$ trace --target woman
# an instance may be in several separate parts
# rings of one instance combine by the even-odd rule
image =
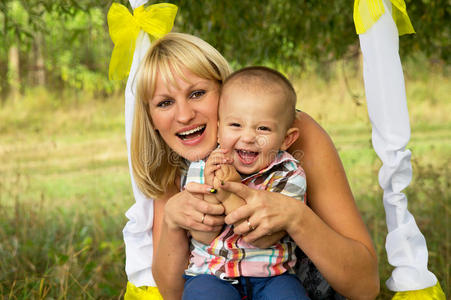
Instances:
[[[201,39],[186,34],[170,33],[153,44],[141,65],[137,79],[137,97],[133,128],[131,154],[134,177],[140,190],[147,196],[156,199],[153,203],[153,264],[141,268],[140,272],[148,272],[150,268],[160,291],[165,299],[181,299],[184,281],[182,275],[188,260],[188,241],[185,229],[205,231],[213,230],[225,223],[232,224],[247,218],[253,226],[245,222],[235,228],[236,233],[245,234],[244,240],[251,242],[265,235],[282,230],[286,231],[315,265],[331,286],[339,293],[350,299],[373,299],[379,291],[379,283],[376,254],[370,238],[357,209],[338,155],[330,138],[316,122],[305,113],[299,112],[294,125],[300,128],[300,137],[290,150],[298,157],[307,175],[307,191],[308,207],[293,199],[280,194],[254,190],[238,183],[225,183],[224,188],[245,199],[247,204],[230,214],[224,220],[222,206],[206,203],[202,198],[211,188],[201,184],[190,184],[180,193],[186,160],[193,161],[206,157],[216,144],[217,110],[220,85],[230,72],[227,62],[215,49]],[[146,234],[147,227],[129,229],[137,223],[133,218],[133,211],[129,211],[127,216],[131,219],[123,231],[127,249],[143,247],[149,249],[152,242]],[[132,258],[127,256],[127,267],[129,280],[133,280],[138,272],[130,272],[131,266],[143,263],[139,257]],[[134,212],[144,207],[133,207]]]

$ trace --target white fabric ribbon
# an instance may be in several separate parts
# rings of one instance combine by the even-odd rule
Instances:
[[[136,286],[156,286],[151,269],[153,254],[152,226],[153,224],[153,200],[146,197],[138,188],[133,177],[130,153],[131,138],[136,90],[136,85],[135,76],[141,61],[144,57],[150,46],[150,41],[148,35],[141,31],[137,39],[133,60],[125,91],[125,130],[129,167],[133,192],[136,203],[125,213],[129,220],[123,231],[124,239],[126,247],[126,272],[128,276],[128,280]],[[133,10],[134,9],[148,2],[147,0],[129,0]]]
[[[399,41],[397,28],[391,16],[391,3],[384,0],[385,14],[365,33],[359,35],[360,42],[364,63],[363,67],[365,88],[369,116],[372,126],[372,137],[373,147],[383,164],[379,172],[379,182],[384,191],[383,200],[385,210],[388,233],[386,240],[386,250],[389,263],[395,267],[391,277],[386,282],[388,288],[393,291],[405,291],[422,289],[436,285],[437,280],[436,276],[427,269],[428,253],[425,238],[421,233],[412,215],[407,208],[407,199],[403,191],[410,183],[412,176],[412,169],[410,160],[411,152],[405,148],[410,138],[410,127],[406,99],[404,80],[400,58],[398,53]]]

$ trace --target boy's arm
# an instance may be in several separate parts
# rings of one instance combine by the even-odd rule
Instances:
[[[217,191],[216,198],[221,202],[224,207],[226,215],[234,210],[239,207],[245,205],[245,200],[236,195],[225,190],[221,189],[222,182],[230,181],[237,182],[241,182],[241,178],[235,167],[229,164],[221,164],[218,170],[216,170],[213,185]]]

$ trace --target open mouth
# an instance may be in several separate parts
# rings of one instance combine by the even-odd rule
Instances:
[[[176,135],[183,140],[188,140],[193,139],[202,135],[205,130],[206,126],[207,125],[201,125],[197,127],[186,131],[177,133]]]
[[[259,154],[259,152],[250,151],[246,150],[239,149],[235,151],[238,155],[238,157],[242,164],[249,165],[255,162],[256,161]]]

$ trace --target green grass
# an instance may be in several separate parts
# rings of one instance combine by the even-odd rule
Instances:
[[[8,102],[0,111],[0,299],[120,299],[125,291],[124,250],[121,231],[126,221],[124,214],[133,202],[126,156],[123,123],[123,102],[120,96],[105,102],[86,99],[82,102],[63,101],[42,90],[31,92],[15,103]],[[409,209],[427,240],[429,251],[429,268],[439,279],[446,294],[450,295],[450,278],[451,244],[449,227],[451,191],[451,121],[448,114],[451,110],[449,80],[446,76],[430,74],[426,76],[406,77],[412,129],[412,137],[408,147],[412,150],[414,174],[413,182],[406,191],[409,201]],[[301,100],[299,107],[313,115],[331,135],[343,160],[355,198],[375,243],[378,254],[382,288],[379,299],[389,299],[392,294],[383,284],[393,270],[388,264],[385,252],[386,225],[381,192],[376,179],[380,163],[371,146],[371,132],[363,97],[353,101],[343,80],[339,78],[326,82],[312,76],[295,81]],[[348,84],[355,94],[364,95],[361,80],[351,77]]]

